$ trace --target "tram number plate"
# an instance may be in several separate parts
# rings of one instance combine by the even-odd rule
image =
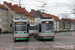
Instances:
[[[18,34],[22,34],[24,33],[20,31],[19,33],[18,31]]]
[[[46,31],[45,33],[50,33],[50,31]]]

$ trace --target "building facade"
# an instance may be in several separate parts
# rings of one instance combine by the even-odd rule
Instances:
[[[62,21],[63,29],[70,30],[75,30],[75,19],[68,19],[62,18]]]
[[[7,23],[8,19],[8,9],[2,5],[0,3],[0,32],[7,32],[8,30],[8,21]]]

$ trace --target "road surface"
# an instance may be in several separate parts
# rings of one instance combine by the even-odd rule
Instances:
[[[50,40],[44,40],[40,41],[34,38],[34,36],[30,36],[30,37],[29,41],[18,41],[14,42],[13,39],[13,34],[0,34],[0,50],[75,50],[75,32],[64,32],[60,33],[55,33],[55,37],[54,41]]]

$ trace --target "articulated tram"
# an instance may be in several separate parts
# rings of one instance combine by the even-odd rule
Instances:
[[[19,40],[29,40],[29,25],[30,27],[29,22],[27,18],[15,18],[12,23],[13,32],[14,38],[13,36],[14,40],[14,41]]]
[[[34,31],[35,29],[34,33],[34,37],[40,40],[43,39],[52,39],[53,41],[54,37],[54,26],[53,25],[54,19],[48,19],[50,18],[44,19],[46,18],[42,19],[38,19],[38,20],[39,21],[35,22],[34,26],[35,24],[34,28],[35,26]]]

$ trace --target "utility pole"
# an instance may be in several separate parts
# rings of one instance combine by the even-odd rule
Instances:
[[[21,8],[21,3],[20,4],[21,0],[19,0],[19,7]],[[21,13],[20,14],[21,19],[22,18],[21,15]],[[21,10],[20,8],[20,13],[21,11]]]

